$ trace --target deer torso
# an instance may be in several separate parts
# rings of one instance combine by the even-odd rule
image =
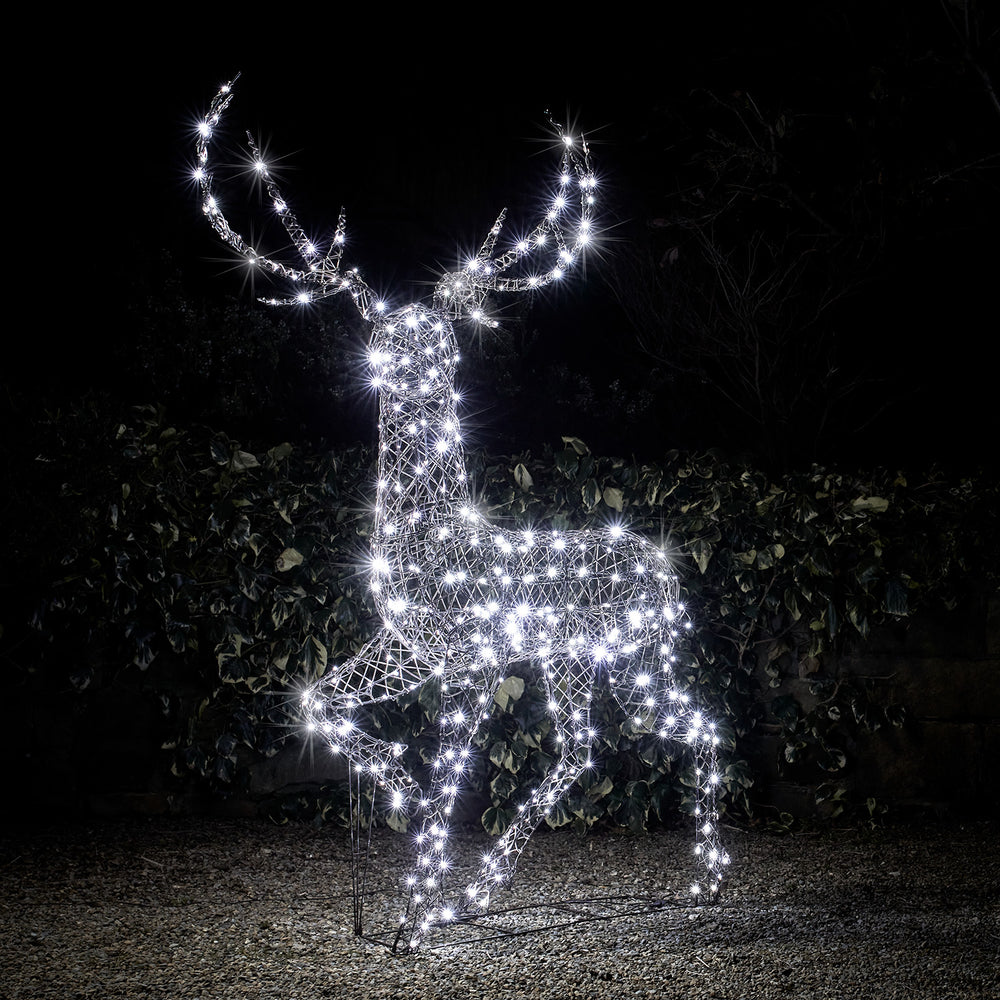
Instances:
[[[455,387],[458,354],[452,324],[438,312],[411,306],[375,322],[369,354],[373,382],[380,394],[378,487],[372,543],[372,584],[379,613],[402,641],[435,656],[461,656],[484,667],[513,655],[528,659],[574,658],[589,662],[611,661],[648,644],[670,628],[677,590],[664,555],[645,540],[624,530],[559,532],[503,529],[485,520],[472,504],[464,461]]]

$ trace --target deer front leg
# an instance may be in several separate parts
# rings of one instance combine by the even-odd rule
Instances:
[[[393,950],[414,951],[431,926],[449,922],[460,913],[460,901],[448,899],[447,888],[453,864],[450,841],[451,827],[456,802],[473,766],[474,740],[481,723],[486,717],[498,680],[491,674],[487,676],[468,676],[450,682],[443,693],[439,721],[441,736],[437,754],[432,762],[432,778],[429,790],[420,803],[421,818],[416,838],[416,863],[406,879],[407,895],[405,911],[401,914]]]
[[[384,631],[365,645],[357,655],[331,671],[302,695],[302,705],[307,730],[324,738],[333,753],[345,757],[351,767],[367,775],[389,794],[391,808],[400,809],[419,786],[399,762],[405,746],[372,736],[356,723],[357,711],[366,706],[395,697],[408,684],[416,684],[420,678],[416,663],[406,657],[395,638]]]

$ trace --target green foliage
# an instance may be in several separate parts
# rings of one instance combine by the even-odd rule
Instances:
[[[523,455],[511,462],[532,480],[532,490],[510,490],[503,466],[483,467],[484,494],[504,498],[490,512],[532,523],[578,526],[624,519],[634,531],[659,540],[673,556],[696,627],[682,652],[678,680],[721,720],[727,750],[749,751],[764,734],[780,734],[783,772],[819,787],[818,801],[829,799],[828,779],[848,774],[857,733],[903,723],[905,712],[890,691],[852,678],[827,654],[865,641],[873,625],[906,617],[913,606],[933,596],[950,608],[963,598],[963,588],[997,577],[987,555],[997,548],[996,486],[964,480],[956,485],[935,474],[912,486],[904,476],[880,471],[859,477],[816,467],[775,480],[754,469],[731,465],[718,456],[669,453],[661,464],[643,465],[593,456],[578,439],[566,438],[562,449],[536,462]],[[576,789],[551,821],[588,823],[603,815],[637,830],[651,813],[663,818],[662,804],[685,778],[666,749],[634,740],[607,704],[599,702],[600,736],[593,781]],[[752,816],[752,771],[745,760],[731,756],[723,781],[731,807]],[[845,808],[842,792],[835,811]]]
[[[162,412],[145,406],[109,434],[92,437],[88,454],[74,450],[74,417],[52,414],[48,427],[52,464],[61,465],[59,495],[44,513],[60,543],[48,556],[51,584],[35,613],[35,623],[48,642],[44,665],[54,689],[63,681],[81,691],[108,687],[130,670],[146,674],[145,692],[160,699],[170,725],[167,743],[176,746],[175,773],[189,770],[223,785],[243,776],[250,755],[272,756],[288,737],[294,689],[322,675],[331,659],[342,659],[357,648],[368,612],[357,564],[369,524],[362,505],[369,457],[363,451],[304,456],[285,443],[255,455],[223,434],[202,429],[180,430],[166,423]]]
[[[161,708],[172,771],[180,782],[194,776],[221,790],[245,785],[249,764],[274,754],[295,733],[294,692],[355,652],[374,624],[362,566],[370,520],[367,506],[372,456],[361,448],[311,455],[284,444],[256,451],[209,429],[173,427],[157,409],[144,406],[110,428],[94,412],[54,413],[39,430],[38,474],[53,487],[50,495],[27,486],[17,502],[34,504],[32,527],[14,517],[8,528],[13,563],[40,597],[35,613],[38,654],[17,662],[21,676],[40,672],[48,690],[76,689],[81,703],[127,678]],[[663,545],[673,559],[695,627],[679,652],[678,679],[719,721],[725,759],[723,790],[730,810],[754,816],[752,757],[764,738],[780,737],[780,766],[800,782],[812,784],[829,815],[852,804],[845,788],[857,733],[903,723],[904,711],[889,691],[843,673],[831,652],[864,641],[875,624],[902,618],[931,598],[952,607],[963,599],[963,587],[997,578],[987,554],[997,551],[997,486],[931,475],[917,482],[881,471],[859,477],[816,467],[776,479],[713,455],[670,454],[654,465],[596,456],[578,438],[566,437],[561,448],[538,457],[469,455],[469,472],[490,516],[511,524],[558,527],[621,523]],[[598,734],[592,766],[549,817],[549,824],[583,831],[604,818],[637,831],[691,807],[690,778],[680,749],[635,732],[611,698],[598,690],[590,712]],[[483,826],[500,832],[558,754],[543,688],[528,664],[515,664],[494,695],[494,710],[479,734],[480,755],[471,783],[490,799]],[[432,757],[441,690],[432,684],[371,709],[366,724],[384,738],[407,745],[406,763],[418,776]],[[326,793],[314,801],[298,792],[267,807],[277,818],[346,816],[343,797]]]

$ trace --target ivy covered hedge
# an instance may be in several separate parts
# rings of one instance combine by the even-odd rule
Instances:
[[[245,790],[251,765],[301,737],[294,725],[295,691],[359,648],[374,623],[361,564],[367,541],[373,456],[362,446],[319,454],[284,444],[253,450],[207,428],[171,426],[161,410],[146,406],[111,424],[96,410],[52,414],[37,432],[40,451],[14,491],[6,532],[19,593],[33,603],[33,639],[19,631],[18,601],[6,601],[4,658],[29,717],[40,691],[73,692],[82,712],[96,693],[127,682],[157,707],[165,755],[177,784],[206,783],[217,791]],[[727,757],[724,779],[726,807],[743,817],[755,814],[754,774],[746,758],[764,733],[781,733],[781,762],[840,808],[856,732],[902,723],[905,707],[834,669],[825,653],[846,642],[862,642],[876,623],[908,616],[920,602],[959,603],[973,588],[996,585],[997,484],[933,474],[914,478],[886,471],[851,474],[816,467],[777,479],[717,455],[668,453],[655,464],[596,456],[579,439],[567,438],[550,453],[509,457],[469,455],[469,471],[484,512],[506,524],[564,528],[617,521],[661,543],[671,555],[696,627],[680,653],[680,681],[720,719]],[[639,831],[654,817],[667,822],[688,804],[689,777],[675,749],[652,737],[634,738],[613,702],[602,697],[594,709],[600,726],[596,766],[548,820],[584,829],[604,817]],[[491,832],[506,827],[528,783],[547,769],[554,751],[542,692],[528,664],[519,664],[498,692],[474,781],[490,802],[481,820]],[[374,711],[369,722],[387,738],[405,743],[415,769],[428,759],[439,693],[429,687]],[[343,796],[337,790],[285,803],[321,815],[343,812]]]

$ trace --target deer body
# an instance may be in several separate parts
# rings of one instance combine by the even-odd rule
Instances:
[[[504,650],[505,659],[573,656],[611,662],[656,639],[676,617],[676,578],[669,572],[664,554],[637,535],[621,530],[559,532],[499,529],[476,511],[468,487],[453,383],[458,356],[451,324],[409,306],[388,320],[389,337],[376,326],[370,356],[374,382],[381,392],[378,479],[372,545],[372,584],[377,608],[388,628],[410,645],[419,643],[429,656],[460,655],[485,667]]]
[[[232,230],[217,202],[208,165],[208,142],[232,95],[228,85],[219,90],[197,145],[205,215],[222,238],[251,261],[299,288],[291,302],[348,292],[371,327],[368,361],[371,385],[380,393],[378,475],[370,555],[370,584],[382,627],[357,655],[316,682],[302,698],[308,727],[392,792],[398,804],[415,798],[418,813],[415,856],[395,945],[414,948],[432,925],[487,906],[493,889],[508,882],[530,833],[589,763],[594,731],[588,715],[592,692],[598,682],[609,685],[637,729],[690,745],[697,765],[699,822],[696,853],[707,877],[707,898],[716,897],[727,859],[718,836],[714,798],[717,781],[715,729],[673,684],[673,639],[685,620],[666,555],[638,535],[619,529],[563,531],[500,528],[481,515],[472,500],[465,466],[455,387],[459,355],[453,320],[463,316],[481,322],[484,295],[539,287],[559,279],[587,244],[594,184],[587,151],[565,136],[562,172],[548,212],[528,237],[500,256],[493,255],[504,217],[500,216],[478,255],[461,270],[440,279],[432,305],[414,304],[388,312],[354,271],[342,271],[343,215],[325,256],[307,240],[252,144],[251,148],[276,210],[306,264],[300,270],[262,256]],[[451,893],[448,837],[454,804],[471,764],[475,737],[513,663],[530,661],[542,677],[561,758],[522,804],[516,820],[483,860],[479,871],[458,898]],[[434,678],[441,682],[440,745],[428,789],[421,789],[399,763],[401,748],[365,733],[352,720],[356,708],[396,697]],[[555,258],[547,270],[508,278],[506,272],[546,252]],[[574,180],[580,199],[579,217],[568,238],[565,215]]]

